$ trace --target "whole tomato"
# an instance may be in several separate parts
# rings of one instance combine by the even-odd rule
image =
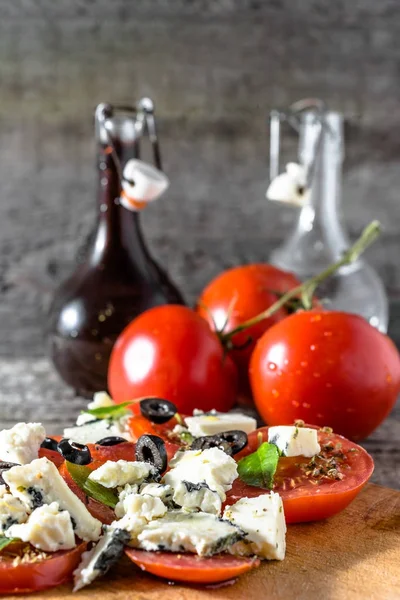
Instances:
[[[262,417],[270,425],[292,424],[297,418],[316,425],[332,427],[334,431],[354,440],[359,440],[369,435],[386,417],[394,405],[400,391],[400,360],[398,351],[392,341],[359,316],[342,312],[314,310],[309,312],[298,312],[270,328],[258,342],[250,362],[250,380],[256,406]]]
[[[227,411],[235,404],[237,393],[237,372],[233,361],[226,355],[217,336],[203,319],[192,310],[184,306],[166,305],[153,308],[143,313],[125,328],[117,340],[112,352],[109,366],[108,379],[109,390],[114,400],[119,403],[147,396],[161,397],[174,403],[180,412],[191,414],[195,407],[207,411],[214,408],[220,411]]]
[[[299,285],[300,281],[292,274],[281,270],[269,264],[251,264],[233,268],[224,272],[211,281],[201,294],[197,304],[196,310],[209,324],[212,329],[220,329],[224,328],[224,332],[230,332],[238,325],[266,310],[279,299],[275,292],[282,294]],[[281,308],[270,317],[245,331],[237,334],[232,338],[233,344],[239,348],[230,352],[231,356],[238,368],[241,390],[245,393],[248,389],[248,370],[251,355],[257,341],[269,327],[286,317],[288,313],[287,309]],[[251,343],[245,344],[251,337]]]

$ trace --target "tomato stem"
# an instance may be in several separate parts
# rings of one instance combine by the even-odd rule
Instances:
[[[334,274],[343,266],[349,265],[356,261],[359,257],[377,238],[381,232],[381,226],[380,222],[375,220],[366,226],[358,240],[344,253],[341,259],[329,266],[318,274],[296,287],[283,294],[273,305],[258,315],[240,324],[228,333],[219,332],[219,336],[223,344],[229,346],[233,337],[237,334],[257,324],[263,320],[269,318],[289,301],[300,296],[305,309],[311,309],[313,296],[318,286],[328,278]]]

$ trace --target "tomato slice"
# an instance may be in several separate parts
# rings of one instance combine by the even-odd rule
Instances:
[[[87,542],[82,542],[75,549],[46,554],[46,558],[40,558],[44,553],[35,551],[29,544],[17,543],[6,547],[0,554],[0,593],[27,593],[42,590],[60,585],[71,579],[73,572],[79,564],[82,553],[86,550]],[[28,549],[32,554],[33,562],[25,562],[15,563],[16,558],[25,554]]]
[[[321,448],[320,458],[314,460],[300,456],[291,458],[280,457],[277,469],[273,491],[278,492],[282,498],[287,523],[294,523],[321,520],[330,517],[344,509],[356,497],[373,473],[374,465],[372,458],[363,448],[341,436],[314,426],[306,425],[318,429],[318,437]],[[231,504],[243,497],[255,497],[269,492],[247,484],[238,479],[233,484],[232,488],[227,494],[227,504]],[[250,434],[246,448],[234,458],[238,460],[256,450],[261,443],[268,440],[268,427],[263,427]]]
[[[135,441],[142,435],[147,434],[156,435],[165,440],[171,440],[172,431],[178,423],[175,417],[163,424],[157,424],[153,423],[140,414],[141,415],[136,415],[130,418],[127,423],[130,433]]]
[[[254,558],[237,557],[226,554],[222,554],[211,557],[201,557],[191,554],[178,554],[166,552],[149,552],[126,547],[125,552],[129,558],[133,562],[143,570],[157,576],[170,580],[180,581],[192,583],[209,584],[222,582],[235,578],[252,569],[259,566],[261,560]]]
[[[59,468],[59,472],[71,490],[85,505],[91,515],[99,520],[103,523],[109,525],[116,518],[113,509],[86,495],[84,491],[76,484],[68,470],[65,461]],[[96,466],[100,466],[99,462]],[[94,465],[94,462],[89,465]]]

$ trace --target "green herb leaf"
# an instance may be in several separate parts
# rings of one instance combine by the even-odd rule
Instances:
[[[0,552],[10,544],[19,540],[16,538],[11,538],[0,536]]]
[[[278,448],[273,444],[265,442],[258,447],[257,451],[241,459],[238,463],[238,471],[240,479],[249,485],[265,489],[272,489],[273,485],[274,477],[278,463],[279,455]]]
[[[84,490],[87,494],[89,496],[110,507],[114,509],[118,501],[118,495],[112,490],[105,487],[97,482],[87,479],[84,485]]]
[[[131,414],[131,411],[127,410],[126,407],[133,403],[130,401],[115,405],[114,406],[102,407],[94,409],[90,409],[81,412],[87,413],[99,419],[118,419],[126,415]]]
[[[90,497],[109,507],[114,508],[118,501],[118,496],[114,491],[105,487],[98,483],[88,479],[89,476],[92,471],[88,467],[79,465],[66,461],[67,470],[76,484]]]

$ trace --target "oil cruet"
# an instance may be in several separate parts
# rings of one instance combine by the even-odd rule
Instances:
[[[74,272],[57,290],[50,310],[49,327],[50,355],[59,374],[78,394],[87,396],[96,391],[107,389],[107,372],[109,357],[117,336],[138,314],[153,306],[169,303],[184,303],[181,294],[150,255],[141,232],[139,211],[162,193],[168,182],[161,169],[161,160],[152,101],[145,97],[134,107],[117,107],[100,103],[95,112],[95,130],[97,150],[98,188],[98,214],[96,226],[85,250],[85,255]],[[139,160],[141,138],[147,133],[153,148],[155,168]]]
[[[321,100],[308,99],[294,103],[287,112],[272,111],[270,119],[270,184],[266,194],[268,199],[295,205],[299,208],[299,214],[293,230],[282,244],[271,253],[270,262],[283,269],[294,272],[303,280],[307,279],[339,259],[350,244],[343,222],[341,207],[342,166],[344,155],[343,114],[326,109]],[[322,286],[320,296],[326,298],[330,308],[359,314],[382,332],[386,332],[388,324],[388,303],[383,284],[374,269],[362,257],[353,264],[339,269],[336,275]],[[299,164],[289,162],[284,173],[279,174],[280,129],[283,121],[288,122],[299,134]]]

